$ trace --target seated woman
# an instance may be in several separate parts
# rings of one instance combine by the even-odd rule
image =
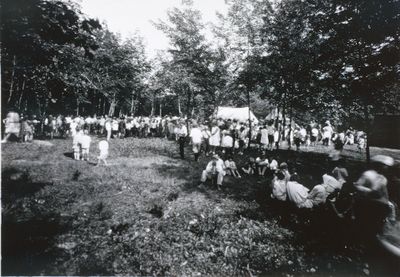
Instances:
[[[263,159],[260,159],[259,156],[256,160],[257,165],[258,175],[263,176],[265,175],[266,171],[269,167],[269,162],[267,158]]]
[[[309,189],[299,183],[295,181],[291,181],[287,182],[287,198],[292,202],[299,208],[312,208],[313,206],[313,202],[309,199],[308,198],[308,193]]]
[[[271,198],[273,198],[282,201],[286,201],[287,197],[287,181],[283,172],[279,171],[274,177],[271,182],[272,190]]]
[[[246,174],[251,175],[255,174],[256,170],[256,163],[254,158],[250,157],[249,161],[245,167],[242,167],[242,171]]]
[[[226,173],[233,176],[233,177],[237,178],[241,178],[241,176],[237,168],[236,164],[233,160],[232,157],[228,157],[230,158],[225,161],[225,163]]]

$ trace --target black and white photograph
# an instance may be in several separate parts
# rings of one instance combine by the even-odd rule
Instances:
[[[312,276],[400,276],[400,0],[0,0],[1,85],[1,276]]]

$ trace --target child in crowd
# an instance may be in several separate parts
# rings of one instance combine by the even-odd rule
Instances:
[[[246,167],[242,167],[242,171],[246,174],[251,175],[255,174],[256,170],[256,163],[254,158],[250,157],[248,164],[247,163]]]
[[[109,152],[109,144],[107,140],[103,140],[101,141],[100,141],[98,146],[100,151],[100,155],[98,157],[98,161],[97,166],[99,166],[101,161],[107,166],[108,166],[106,159],[107,159]]]
[[[90,136],[88,134],[88,130],[85,130],[83,135],[82,135],[80,139],[81,143],[82,156],[81,159],[87,161],[89,161],[89,152],[90,148],[91,140]]]
[[[81,138],[82,134],[80,130],[76,130],[75,128],[75,132],[71,133],[73,134],[73,143],[74,159],[76,160],[80,160],[81,156]]]
[[[227,173],[231,175],[236,178],[241,178],[241,176],[237,168],[236,163],[233,161],[232,157],[228,157],[230,158],[225,161],[225,166]]]

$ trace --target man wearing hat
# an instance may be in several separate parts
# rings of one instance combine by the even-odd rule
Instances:
[[[225,169],[224,162],[220,158],[218,154],[214,154],[211,161],[208,163],[205,170],[203,170],[201,178],[201,184],[203,184],[207,179],[211,179],[217,177],[217,186],[218,190],[220,190],[222,185],[223,179],[225,175]]]

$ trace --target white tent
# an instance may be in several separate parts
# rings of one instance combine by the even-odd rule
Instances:
[[[246,122],[249,120],[249,108],[247,107],[240,108],[230,107],[218,107],[214,114],[215,119],[216,118],[221,118],[225,120],[229,119],[234,120],[236,119],[237,121]],[[250,111],[250,120],[251,120],[256,124],[258,124],[258,120],[251,110]]]

